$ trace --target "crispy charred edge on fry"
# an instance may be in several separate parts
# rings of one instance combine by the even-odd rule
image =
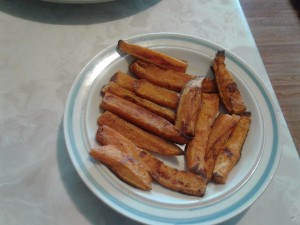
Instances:
[[[215,53],[215,57],[212,64],[211,64],[210,68],[213,73],[215,73],[213,66],[213,65],[215,62],[224,64],[225,58],[225,50],[218,50],[216,54]]]
[[[224,63],[225,59],[225,50],[219,50],[218,52],[217,50],[216,56],[216,60],[221,63]]]
[[[190,171],[194,173],[199,175],[200,176],[204,179],[207,180],[207,176],[206,172],[204,168],[200,168],[199,163],[196,164],[192,167]]]
[[[246,111],[238,115],[241,116],[248,117],[252,117],[252,113],[250,111]]]

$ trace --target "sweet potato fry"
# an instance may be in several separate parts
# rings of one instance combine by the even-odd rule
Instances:
[[[111,81],[116,83],[126,89],[132,92],[134,92],[134,83],[136,79],[131,76],[128,74],[124,73],[120,71],[119,71],[115,73],[111,79]]]
[[[165,119],[147,110],[142,107],[130,102],[116,96],[107,92],[104,96],[101,106],[104,109],[116,114],[124,119],[125,119],[144,129],[162,137],[180,144],[184,144],[188,142],[191,138],[184,134],[171,123]]]
[[[215,161],[219,153],[222,144],[227,140],[231,133],[233,129],[236,125],[240,118],[239,116],[235,115],[224,114],[220,114],[215,121],[212,127],[211,133],[208,141],[205,156],[205,169],[208,183],[211,180],[213,171],[215,165]]]
[[[180,95],[180,98],[176,114],[175,126],[188,136],[194,136],[194,130],[197,118],[198,113],[201,107],[201,100],[202,86],[203,80],[206,78],[202,77],[196,77],[188,82],[182,91]]]
[[[160,160],[157,158],[137,147],[128,139],[116,131],[111,128],[107,126],[102,126],[98,129],[96,137],[99,142],[104,145],[108,145],[109,144],[117,146],[120,150],[132,155],[135,159],[143,163],[148,170],[153,179],[158,183],[167,188],[171,190],[180,192],[185,194],[199,196],[204,196],[206,189],[206,182],[204,178],[200,176],[193,173],[179,170],[166,165]]]
[[[203,197],[205,193],[206,189],[206,181],[203,177],[191,172],[176,169],[166,165],[161,161],[156,158],[151,157],[149,161],[151,161],[153,167],[154,164],[156,168],[151,174],[153,179],[154,180],[161,185],[171,190],[179,192],[190,195],[194,195],[196,196]]]
[[[144,61],[149,62],[161,67],[175,70],[183,72],[185,72],[188,65],[187,63],[181,60],[179,60],[175,58],[165,54],[148,48],[133,44],[130,44],[122,40],[119,40],[118,45],[118,47],[121,51],[133,56]]]
[[[135,81],[134,85],[134,89],[136,94],[141,97],[149,100],[160,105],[168,107],[174,109],[176,109],[178,103],[179,97],[177,93],[171,90],[166,89],[159,86],[154,85],[151,83],[145,80],[141,79]]]
[[[175,112],[172,110],[161,106],[156,104],[153,102],[138,96],[133,92],[132,92],[113,82],[110,82],[102,88],[102,92],[108,92],[113,94],[119,97],[134,103],[145,108],[146,109],[166,119],[172,123],[175,121]]]
[[[226,109],[231,113],[238,114],[242,113],[246,111],[246,107],[244,103],[243,99],[236,83],[231,73],[228,71],[224,62],[225,60],[225,51],[218,51],[215,57],[212,67],[213,73],[214,71],[216,81],[221,99]]]
[[[192,75],[181,72],[163,68],[156,66],[156,65],[139,60],[138,60],[131,64],[130,69],[135,75],[141,79],[144,79],[158,86],[164,87],[164,88],[175,91],[180,92],[187,82],[196,77],[195,75]],[[203,92],[208,93],[217,93],[217,86],[215,82],[216,81],[206,78],[203,84]]]
[[[181,90],[189,80],[193,79],[195,76],[187,74],[182,72],[176,71],[169,69],[162,68],[153,64],[149,63],[139,60],[137,60],[130,65],[130,69],[135,75],[141,79],[145,79],[154,84],[171,90],[177,91],[181,91]]]
[[[213,172],[213,178],[214,182],[222,184],[226,183],[228,175],[239,160],[241,156],[241,151],[247,135],[250,126],[251,118],[251,113],[245,113],[241,115],[240,120],[234,128],[232,133],[228,140],[223,144],[216,160],[215,165]]]
[[[218,88],[216,83],[215,80],[207,77],[206,78],[203,83],[202,92],[205,93],[216,93],[218,92]]]
[[[108,145],[104,146],[101,146],[90,150],[90,154],[92,157],[100,161],[104,164],[123,181],[139,189],[147,191],[151,190],[151,186],[152,178],[149,173],[149,172],[141,162],[136,160],[134,157],[121,151],[116,147],[112,145]]]
[[[213,171],[215,164],[216,159],[218,155],[214,156],[214,153],[219,153],[222,145],[225,143],[231,134],[233,130],[233,128],[231,128],[231,129],[217,140],[213,146],[209,148],[211,150],[208,152],[206,151],[207,154],[205,156],[205,171],[207,179],[207,183],[209,183],[212,179]],[[210,132],[213,133],[213,131]]]
[[[210,133],[211,133],[211,128],[218,114],[219,110],[219,98],[217,94],[208,94],[202,93],[202,106],[199,112],[196,123],[195,132],[195,137],[187,144],[186,149],[186,158],[187,166],[189,170],[200,175],[206,179],[205,166],[205,153]]]
[[[183,151],[176,145],[151,133],[145,131],[110,112],[107,111],[99,117],[97,121],[100,126],[106,125],[110,127],[118,132],[133,142],[137,147],[164,155],[182,155]]]

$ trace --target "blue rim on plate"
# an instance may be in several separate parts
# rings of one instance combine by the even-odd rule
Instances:
[[[226,53],[226,64],[235,77],[250,107],[251,111],[255,112],[249,133],[243,151],[241,160],[227,184],[223,186],[209,186],[206,196],[202,198],[187,196],[169,191],[157,186],[149,193],[139,191],[119,181],[103,166],[90,159],[88,151],[97,144],[94,137],[97,127],[96,121],[101,112],[98,107],[101,100],[100,89],[119,68],[125,69],[130,61],[130,57],[118,52],[115,44],[107,48],[94,57],[85,67],[76,79],[70,91],[65,108],[64,121],[64,131],[68,152],[75,168],[83,181],[96,196],[108,205],[120,213],[134,220],[144,223],[169,224],[194,224],[198,223],[209,224],[222,222],[238,214],[250,206],[264,191],[274,175],[279,161],[281,148],[281,134],[276,107],[271,97],[263,83],[251,68],[239,58],[228,50],[212,42],[198,38],[181,34],[169,33],[156,33],[136,36],[126,39],[129,43],[135,43],[147,47],[154,48],[179,57],[187,57],[192,73],[206,73],[210,62],[218,50],[225,49]]]

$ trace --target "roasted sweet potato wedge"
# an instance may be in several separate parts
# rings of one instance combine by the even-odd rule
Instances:
[[[191,138],[184,134],[177,128],[167,120],[153,113],[146,109],[131,102],[125,100],[110,93],[106,92],[103,98],[101,105],[102,108],[116,114],[124,119],[129,121],[142,128],[159,136],[172,141],[180,144],[184,144],[188,142]]]
[[[179,98],[178,94],[174,91],[163,88],[159,86],[154,85],[151,83],[143,79],[140,79],[135,81],[134,86],[134,90],[137,95],[141,97],[149,100],[160,105],[168,107],[174,109],[176,109],[179,99]]]
[[[134,103],[145,108],[146,109],[164,118],[173,123],[175,120],[175,114],[174,110],[169,109],[156,104],[153,102],[138,96],[133,92],[132,92],[113,82],[110,82],[102,88],[102,92],[108,92],[113,94],[124,99]]]
[[[208,182],[211,180],[213,171],[215,165],[215,161],[219,153],[221,146],[223,145],[230,135],[233,129],[236,125],[238,122],[241,116],[225,114],[220,114],[215,121],[212,127],[212,129],[208,142],[205,155],[205,170]]]
[[[164,155],[183,155],[183,150],[173,143],[159,137],[140,128],[132,124],[112,113],[107,111],[99,117],[97,121],[99,126],[103,126],[105,125],[110,127],[118,132],[133,142],[137,147]]]
[[[128,139],[116,131],[111,128],[107,126],[102,126],[98,129],[96,137],[99,142],[104,145],[108,145],[109,144],[117,146],[120,150],[130,154],[137,160],[143,163],[148,170],[150,174],[155,181],[168,189],[190,195],[200,196],[204,196],[206,189],[206,182],[204,178],[200,176],[193,173],[179,170],[166,165],[162,161],[143,150],[137,147]]]
[[[104,164],[123,181],[139,189],[147,191],[151,190],[151,185],[152,179],[149,172],[141,162],[137,161],[134,157],[127,153],[122,152],[116,147],[112,145],[107,145],[105,146],[101,146],[90,150],[90,154],[92,157],[100,161]]]
[[[135,75],[141,79],[144,79],[158,86],[164,87],[164,88],[175,91],[180,92],[187,82],[188,82],[197,76],[181,72],[163,68],[156,66],[156,65],[139,60],[137,60],[130,65],[130,69]],[[203,84],[203,92],[208,93],[217,93],[217,86],[214,80],[206,78]]]
[[[202,90],[203,93],[216,93],[218,92],[218,88],[215,80],[211,78],[206,77],[203,83]]]
[[[198,113],[201,107],[201,100],[202,86],[203,80],[206,78],[202,77],[196,77],[188,82],[182,91],[180,95],[180,97],[177,109],[176,114],[175,126],[188,136],[194,136],[194,131]]]
[[[128,43],[123,40],[119,40],[118,45],[119,50],[135,57],[144,61],[152,63],[163,68],[167,68],[183,72],[185,72],[188,65],[185,61],[180,60],[155,50],[137,45]]]
[[[246,107],[243,100],[242,96],[234,79],[232,75],[227,69],[225,63],[225,51],[218,51],[215,56],[214,61],[212,66],[212,70],[215,76],[216,81],[221,99],[226,109],[231,113],[238,114],[242,113],[246,111]]]
[[[211,132],[211,128],[219,112],[219,98],[217,94],[208,94],[202,93],[202,106],[199,112],[196,123],[195,132],[195,137],[187,144],[186,149],[186,155],[185,153],[186,158],[187,166],[189,170],[200,175],[206,179],[205,166],[205,154],[208,141]]]
[[[222,184],[226,183],[228,175],[239,160],[241,156],[241,151],[248,133],[251,121],[251,113],[243,113],[241,117],[237,124],[234,128],[229,138],[222,146],[216,160],[215,165],[213,172],[213,178],[214,182]]]
[[[191,172],[176,169],[168,166],[158,159],[153,157],[151,157],[149,161],[155,168],[151,174],[153,179],[154,180],[161,185],[171,190],[183,193],[185,194],[198,196],[203,197],[205,193],[206,189],[206,181],[203,177]]]
[[[126,89],[130,91],[134,92],[134,83],[136,79],[131,76],[130,75],[120,71],[119,71],[115,73],[111,79],[111,81],[116,83]]]
[[[135,75],[141,79],[145,79],[154,84],[171,90],[178,91],[180,92],[187,82],[195,77],[194,75],[190,75],[183,72],[176,71],[169,69],[162,68],[153,64],[145,62],[146,61],[137,60],[130,65],[130,69]]]

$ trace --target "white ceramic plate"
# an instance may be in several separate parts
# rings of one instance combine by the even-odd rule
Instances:
[[[226,184],[222,185],[208,184],[206,195],[202,198],[177,193],[166,189],[154,183],[151,192],[140,191],[124,183],[117,178],[104,166],[94,161],[89,157],[88,153],[91,148],[98,145],[95,140],[95,135],[97,128],[96,120],[101,113],[99,106],[102,98],[100,94],[101,87],[108,82],[113,74],[119,70],[128,72],[128,65],[134,58],[117,51],[116,44],[106,49],[93,58],[81,72],[75,81],[69,94],[64,115],[64,130],[67,147],[73,164],[83,181],[97,197],[117,211],[137,221],[150,224],[191,224],[202,223],[207,224],[218,223],[234,216],[246,209],[256,200],[265,189],[272,177],[278,164],[280,156],[281,137],[276,110],[269,94],[262,82],[258,77],[242,60],[226,49],[226,65],[232,73],[244,98],[248,110],[252,112],[252,121],[249,133],[244,145],[241,159],[230,175]],[[210,66],[217,50],[225,49],[208,41],[186,35],[165,33],[149,34],[128,38],[128,42],[137,44],[158,50],[169,54],[175,57],[189,61],[188,73],[203,75],[210,74]],[[184,159],[181,155],[165,162],[170,165],[182,169],[184,165]]]
[[[115,1],[113,0],[42,0],[45,1],[50,2],[61,3],[76,4],[94,3],[99,3],[104,2]]]

